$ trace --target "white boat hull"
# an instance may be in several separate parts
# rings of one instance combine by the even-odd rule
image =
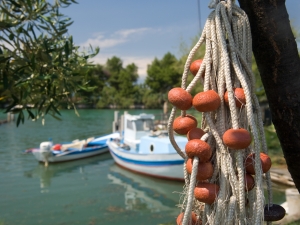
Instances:
[[[40,162],[47,162],[51,163],[68,161],[80,159],[90,157],[101,154],[106,153],[109,151],[106,143],[108,139],[113,138],[117,138],[119,137],[119,133],[113,133],[108,135],[107,135],[97,138],[90,142],[88,147],[81,149],[77,149],[71,148],[66,151],[60,152],[62,151],[50,151],[48,152],[42,151],[38,148],[32,149],[32,153],[36,159]]]
[[[173,153],[161,154],[140,154],[129,152],[119,147],[117,143],[113,141],[108,141],[107,144],[109,148],[111,154],[116,163],[120,166],[132,171],[150,176],[166,179],[177,180],[181,181],[184,180],[183,165],[184,161],[181,156],[178,155],[177,152]]]
[[[47,161],[52,163],[55,162],[59,162],[75,160],[83,158],[85,158],[101,154],[108,152],[108,148],[109,147],[105,146],[100,148],[98,147],[92,147],[95,149],[91,149],[87,151],[84,151],[84,150],[81,152],[78,150],[65,155],[59,156],[59,154],[50,153],[50,155],[48,156],[42,152],[41,153],[39,149],[33,149],[32,152],[36,159],[41,162],[45,162]]]

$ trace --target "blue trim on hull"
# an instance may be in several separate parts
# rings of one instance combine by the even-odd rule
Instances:
[[[71,155],[82,154],[91,153],[97,151],[101,152],[101,150],[104,150],[108,148],[107,146],[99,146],[97,147],[88,147],[83,150],[78,150],[75,148],[68,148],[68,151],[64,151],[67,153],[69,151],[73,151],[74,149],[74,152],[72,152],[65,155]],[[52,152],[52,153],[54,156],[59,155],[65,152],[55,153]]]
[[[181,165],[185,162],[184,161],[183,159],[166,161],[142,161],[130,159],[120,156],[115,153],[110,149],[110,152],[115,156],[121,160],[128,163],[140,165],[147,166],[164,166],[177,165]]]

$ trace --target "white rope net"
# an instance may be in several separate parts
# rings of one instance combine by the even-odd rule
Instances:
[[[169,118],[168,127],[170,140],[177,152],[186,160],[184,165],[185,179],[185,185],[180,204],[182,217],[178,223],[183,225],[196,224],[262,224],[264,220],[264,208],[265,202],[263,184],[263,174],[265,173],[267,188],[267,204],[272,205],[271,183],[269,172],[263,171],[262,162],[260,157],[261,153],[267,154],[267,148],[259,104],[255,94],[255,80],[251,69],[252,61],[252,45],[250,27],[247,15],[231,0],[225,1],[212,1],[210,7],[214,8],[207,20],[200,39],[189,53],[184,69],[181,88],[188,93],[201,82],[203,86],[203,93],[216,92],[220,100],[216,110],[198,110],[195,101],[196,95],[193,99],[192,104],[198,111],[202,112],[202,119],[201,128],[205,133],[200,140],[209,144],[212,154],[209,161],[213,166],[212,174],[204,180],[197,179],[197,174],[206,172],[200,169],[202,156],[198,154],[192,155],[186,151],[194,140],[189,140],[184,153],[175,142],[173,125],[176,112],[180,107],[177,103],[173,108]],[[192,62],[197,51],[205,43],[205,54],[202,63],[190,84],[186,84]],[[248,133],[251,141],[247,146],[239,147],[232,146],[223,139],[228,130],[232,132],[238,131],[237,136],[230,136],[236,143],[244,139],[243,134]],[[255,175],[246,172],[245,163],[247,157],[254,153],[253,162]],[[235,89],[243,90],[245,102],[241,101],[237,96]],[[188,160],[192,158],[192,171],[187,171]],[[186,117],[186,108],[180,112],[182,117]],[[194,213],[197,217],[197,223],[191,219]],[[228,95],[227,105],[224,93]],[[242,137],[238,134],[243,132]]]

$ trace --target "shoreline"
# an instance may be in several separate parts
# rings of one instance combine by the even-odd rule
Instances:
[[[294,187],[295,187],[295,184],[291,176],[291,175],[288,170],[286,165],[282,165],[282,166],[271,167],[270,171],[270,175],[272,182],[273,182],[285,185],[285,186]]]

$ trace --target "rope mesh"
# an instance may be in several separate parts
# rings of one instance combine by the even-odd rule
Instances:
[[[199,158],[195,156],[191,174],[187,174],[185,169],[185,186],[180,206],[184,214],[182,225],[189,225],[191,212],[195,212],[203,224],[236,224],[240,225],[251,224],[262,224],[264,219],[263,208],[265,202],[264,198],[261,161],[259,157],[255,157],[255,187],[249,191],[245,188],[245,159],[251,152],[259,156],[260,152],[267,153],[267,148],[258,101],[254,92],[255,79],[251,69],[252,61],[252,44],[250,28],[248,18],[244,11],[234,4],[234,0],[220,1],[213,0],[209,7],[214,9],[209,15],[200,38],[189,54],[184,67],[181,88],[190,93],[195,86],[202,82],[204,88],[203,91],[213,90],[217,92],[220,98],[221,104],[219,108],[213,112],[202,112],[202,118],[201,129],[207,133],[200,139],[208,142],[213,150],[213,156],[210,160],[213,164],[213,176],[205,182],[216,184],[219,188],[215,201],[211,204],[201,202],[194,198],[194,189],[200,181],[196,181],[197,169]],[[231,128],[236,130],[243,128],[251,132],[252,140],[250,145],[244,149],[234,150],[224,144],[222,138],[224,132]],[[201,66],[191,82],[187,86],[187,78],[189,74],[189,69],[194,57],[200,46],[205,44],[205,54]],[[188,157],[181,150],[175,142],[172,126],[175,117],[176,107],[174,107],[169,118],[168,125],[170,140],[176,150],[186,161]],[[243,88],[246,101],[239,109],[236,105],[236,97],[233,90],[238,87]],[[272,199],[270,175],[266,172],[266,179],[268,191],[268,204],[272,206]],[[225,105],[224,94],[227,90],[229,106]],[[186,115],[184,110],[181,115]]]

